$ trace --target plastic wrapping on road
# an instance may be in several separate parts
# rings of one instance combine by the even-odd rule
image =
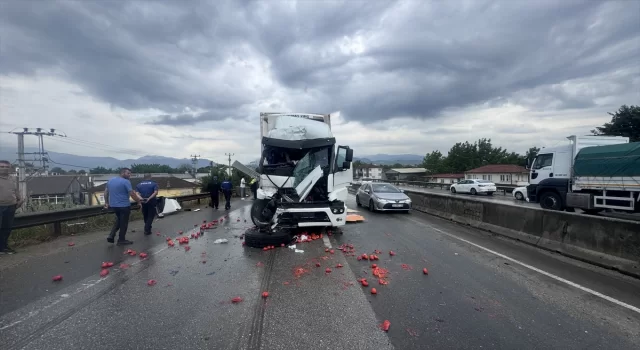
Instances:
[[[226,239],[216,239],[214,242],[214,244],[219,244],[228,243],[228,240]]]

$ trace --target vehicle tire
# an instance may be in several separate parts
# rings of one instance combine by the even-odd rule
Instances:
[[[495,192],[487,192],[488,197],[489,196],[493,196],[493,193]]]
[[[270,218],[265,218],[262,213],[264,209],[267,205],[269,201],[264,199],[262,200],[256,200],[252,203],[251,210],[251,217],[253,224],[257,226],[260,229],[264,229],[270,226]]]
[[[359,198],[356,194],[356,203],[358,207],[362,206],[362,205],[359,200]]]
[[[244,237],[245,245],[249,247],[256,248],[263,248],[267,246],[280,246],[282,243],[287,245],[292,242],[293,238],[289,230],[278,230],[274,232],[263,232],[256,228],[252,228],[245,232]]]
[[[450,191],[452,194],[456,194],[456,190],[455,187],[450,187]]]
[[[370,200],[369,203],[369,208],[368,206],[369,211],[374,212],[376,211],[375,206],[373,200]]]
[[[515,193],[515,197],[516,199],[522,201],[520,200],[524,200],[524,195],[519,191]]]
[[[471,195],[477,195],[477,192],[475,188],[472,188],[470,191]]]
[[[556,210],[560,211],[564,209],[564,206],[562,202],[560,195],[554,192],[544,192],[540,197],[540,205],[543,209]]]

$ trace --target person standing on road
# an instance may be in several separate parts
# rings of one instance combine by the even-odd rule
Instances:
[[[225,210],[229,210],[230,208],[231,193],[233,188],[231,181],[227,178],[222,182],[221,187],[221,191],[223,192],[225,199],[226,203],[225,204]]]
[[[257,201],[257,192],[258,184],[256,178],[252,178],[252,179],[250,182],[250,188],[252,192],[255,201],[256,199]]]
[[[105,208],[112,208],[116,218],[113,226],[107,240],[110,243],[114,243],[115,233],[119,230],[119,236],[117,245],[126,245],[134,243],[125,238],[127,232],[131,209],[130,197],[136,201],[142,207],[141,199],[133,189],[130,180],[131,170],[123,167],[120,171],[120,176],[114,177],[107,182],[104,195],[105,203]]]
[[[16,181],[10,178],[12,167],[10,162],[5,160],[0,160],[0,254],[15,254],[14,250],[8,246],[8,241],[12,228],[15,215],[16,209],[22,206],[24,199],[20,197]]]
[[[144,235],[151,235],[152,223],[156,216],[157,212],[157,195],[159,190],[159,186],[155,181],[151,180],[152,174],[146,173],[142,182],[141,182],[136,186],[136,190],[142,198],[142,212],[145,225],[144,228]]]
[[[242,177],[240,183],[240,192],[241,200],[245,200],[245,193],[246,185],[246,181],[244,177]]]
[[[213,176],[211,180],[208,184],[207,189],[209,191],[211,198],[211,207],[216,209],[217,210],[219,206],[219,198],[221,189],[219,181],[217,176]]]

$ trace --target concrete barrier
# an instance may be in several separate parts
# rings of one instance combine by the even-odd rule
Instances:
[[[640,222],[565,212],[555,211],[483,201],[466,196],[451,196],[434,193],[415,192],[408,190],[404,192],[412,199],[414,209],[511,238],[574,258],[640,278]]]

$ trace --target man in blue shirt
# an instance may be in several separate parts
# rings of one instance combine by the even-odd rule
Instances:
[[[226,202],[225,205],[225,209],[229,211],[230,207],[231,192],[233,188],[231,181],[227,178],[225,178],[225,180],[221,183],[220,187],[225,197]]]
[[[130,197],[136,201],[141,206],[141,199],[132,188],[130,181],[131,171],[127,168],[120,169],[120,176],[112,178],[107,182],[104,195],[105,203],[105,208],[111,208],[116,216],[116,219],[107,240],[110,243],[114,243],[115,233],[119,231],[118,245],[126,245],[134,243],[125,238],[127,232],[131,209]]]
[[[159,188],[158,184],[155,181],[151,180],[151,174],[147,173],[144,176],[144,180],[136,186],[136,190],[140,195],[142,199],[142,212],[145,225],[144,228],[144,235],[151,235],[152,223],[157,213],[157,196]]]

